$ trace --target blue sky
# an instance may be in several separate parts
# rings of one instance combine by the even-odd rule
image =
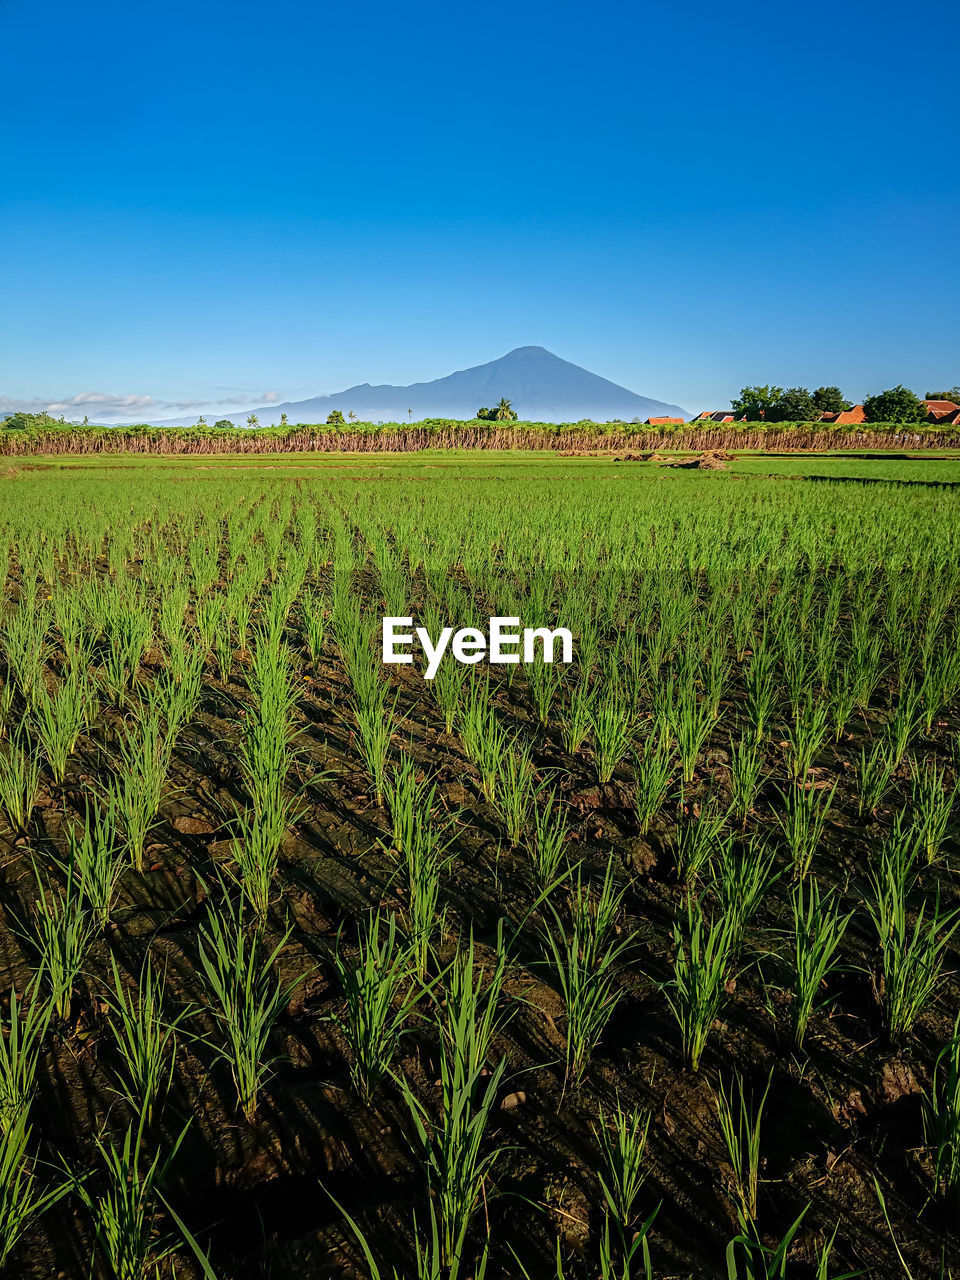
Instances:
[[[151,5],[0,0],[0,164],[0,409],[60,404],[69,419],[136,420],[299,399],[366,381],[407,384],[487,361],[518,345],[537,344],[642,393],[695,409],[725,405],[743,383],[839,384],[853,397],[902,381],[921,393],[960,382],[958,105],[954,56],[960,24],[954,3],[700,4],[595,3],[345,4],[197,0]]]

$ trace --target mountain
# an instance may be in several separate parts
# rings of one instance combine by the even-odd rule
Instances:
[[[338,393],[295,402],[267,406],[253,410],[263,425],[275,424],[284,411],[291,423],[323,423],[334,408],[354,415],[360,421],[399,422],[429,418],[473,419],[481,406],[495,406],[502,396],[508,398],[523,421],[568,422],[589,419],[596,421],[643,419],[652,416],[690,417],[686,410],[633,392],[561,358],[536,345],[515,348],[501,358],[428,382],[415,383],[406,387],[362,384]],[[196,417],[173,418],[157,425],[194,425]],[[250,410],[223,416],[242,426]]]

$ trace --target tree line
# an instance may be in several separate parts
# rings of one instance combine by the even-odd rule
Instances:
[[[738,397],[730,401],[734,417],[750,421],[781,422],[805,422],[818,420],[823,413],[841,413],[854,407],[837,386],[823,386],[811,391],[804,387],[783,388],[776,386],[757,385],[742,388]],[[868,423],[907,423],[924,421],[928,412],[925,401],[902,384],[863,399],[864,416]],[[960,386],[947,391],[927,393],[925,399],[941,399],[960,403]]]

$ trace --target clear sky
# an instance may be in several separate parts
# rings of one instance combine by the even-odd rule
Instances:
[[[920,393],[960,383],[960,96],[956,56],[960,23],[954,0],[668,3],[501,0],[329,5],[321,0],[174,0],[148,5],[122,0],[0,0],[0,409],[62,405],[67,418],[135,420],[304,398],[365,381],[405,384],[490,360],[519,345],[537,344],[641,393],[696,409],[724,406],[744,383],[838,384],[853,398],[902,381]]]

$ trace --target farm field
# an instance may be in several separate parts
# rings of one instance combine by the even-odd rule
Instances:
[[[958,1276],[960,1180],[960,458],[741,454],[718,473],[541,453],[424,453],[395,455],[17,458],[0,475],[0,1263],[12,1277],[139,1277],[607,1280],[923,1278]],[[573,663],[506,666],[442,661],[436,677],[380,661],[382,616],[411,616],[432,633],[505,615],[574,633]]]

